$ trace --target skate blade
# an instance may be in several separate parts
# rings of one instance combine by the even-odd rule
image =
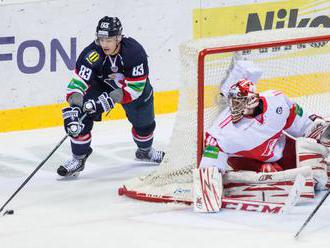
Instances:
[[[145,159],[141,159],[135,158],[134,160],[141,163],[144,163],[152,165],[158,165],[161,163],[157,163],[157,162]]]
[[[80,172],[76,172],[76,173],[71,174],[73,175],[66,176],[62,176],[58,175],[57,181],[66,181],[77,180],[79,176]]]

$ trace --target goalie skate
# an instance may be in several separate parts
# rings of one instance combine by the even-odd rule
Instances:
[[[80,172],[84,170],[86,160],[89,157],[93,150],[90,147],[90,149],[86,155],[78,156],[74,156],[69,160],[67,160],[64,164],[60,166],[57,170],[58,175],[62,176],[63,177],[77,176],[81,173]]]

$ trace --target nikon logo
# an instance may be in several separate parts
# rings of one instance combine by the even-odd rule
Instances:
[[[318,16],[314,18],[303,18],[298,21],[298,9],[291,9],[288,11],[285,9],[280,9],[276,14],[275,11],[268,11],[266,14],[265,23],[261,23],[259,13],[250,13],[248,16],[246,31],[246,33],[256,31],[276,29],[286,28],[294,28],[313,27],[317,27],[322,26],[330,29],[330,18],[324,15]]]

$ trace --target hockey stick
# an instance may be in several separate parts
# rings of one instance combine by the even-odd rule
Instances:
[[[68,137],[70,135],[66,134],[55,147],[47,156],[35,169],[25,180],[18,188],[2,206],[0,209],[0,214],[7,205],[16,195],[30,180],[36,173],[47,161],[62,144]],[[84,120],[87,115],[86,113],[77,121],[80,123]]]
[[[300,228],[297,233],[296,233],[294,237],[295,237],[297,240],[299,236],[302,231],[305,227],[310,221],[315,214],[318,210],[329,195],[330,194],[330,190],[328,190],[319,203],[308,217],[304,223]]]

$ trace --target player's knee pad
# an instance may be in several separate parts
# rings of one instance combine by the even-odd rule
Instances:
[[[327,168],[327,164],[325,160],[328,154],[328,149],[324,146],[316,142],[315,140],[306,138],[298,138],[296,141],[297,166],[297,167],[308,166],[312,168],[313,173],[313,177],[315,181],[316,185],[315,185],[317,190],[321,190],[325,189],[328,181]]]
[[[152,146],[153,140],[153,132],[155,128],[155,122],[154,120],[152,124],[142,127],[134,127],[133,125],[132,132],[133,138],[135,143],[136,143],[139,148],[149,148]]]
[[[86,133],[88,134],[81,134],[78,136],[73,138],[72,136],[71,141],[71,149],[73,154],[78,155],[82,155],[87,154],[87,153],[90,148],[91,140],[91,133]]]
[[[314,186],[311,167],[302,167],[283,171],[270,173],[258,173],[251,171],[236,171],[238,172],[231,171],[226,173],[223,178],[224,186],[224,196],[226,197],[244,200],[264,201],[266,202],[283,203],[285,202],[290,191],[298,174],[302,175],[306,180],[305,186],[302,191],[300,201],[307,201],[315,196],[314,191]]]
[[[152,134],[155,129],[156,125],[155,121],[152,122],[152,123],[146,126],[140,127],[133,127],[132,129],[133,135],[136,134],[139,136],[145,137],[146,136],[150,136],[148,135]]]

